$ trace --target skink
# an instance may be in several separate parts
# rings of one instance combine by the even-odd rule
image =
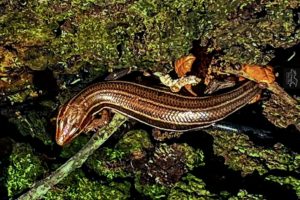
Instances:
[[[104,109],[108,109],[122,114],[146,124],[163,130],[174,131],[188,131],[207,127],[231,114],[247,104],[262,91],[256,82],[248,81],[239,87],[229,92],[218,95],[203,97],[193,97],[185,96],[153,88],[130,82],[120,81],[109,81],[107,82],[102,82],[89,86],[74,97],[61,107],[57,118],[56,141],[60,146],[68,143],[89,126],[90,126],[95,119],[96,115]]]

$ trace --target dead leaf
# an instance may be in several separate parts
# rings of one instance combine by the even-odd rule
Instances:
[[[175,64],[175,68],[176,74],[177,74],[179,78],[180,77],[184,76],[186,73],[191,71],[192,65],[196,58],[195,56],[190,54],[191,55],[184,56],[176,60]]]
[[[175,61],[175,70],[178,77],[182,77],[187,74],[186,73],[191,71],[192,65],[194,62],[196,58],[194,55],[190,54],[191,55],[183,56]],[[187,91],[194,96],[198,96],[196,94],[192,89],[192,85],[190,84],[188,84],[184,86]]]
[[[266,67],[255,65],[245,65],[242,67],[242,71],[243,71],[249,76],[258,82],[263,83],[271,84],[272,83],[275,81],[275,75],[271,66],[266,66]]]

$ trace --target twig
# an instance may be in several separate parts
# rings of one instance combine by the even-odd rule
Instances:
[[[29,200],[40,199],[45,194],[55,185],[57,184],[66,177],[73,171],[78,168],[80,168],[90,155],[102,145],[127,119],[127,118],[119,114],[115,114],[111,122],[106,126],[101,129],[96,133],[92,136],[88,143],[77,153],[50,175],[44,179],[37,182],[33,184],[32,188],[27,192],[19,197],[18,200]]]
[[[248,74],[245,70],[237,70],[226,64],[222,68],[218,67],[213,68],[211,72],[218,74],[231,74],[251,80],[257,82],[261,82],[265,84],[266,89],[270,90],[275,95],[271,95],[271,97],[268,101],[264,103],[263,113],[268,120],[276,126],[282,128],[286,128],[287,126],[292,124],[295,125],[298,130],[300,130],[300,126],[299,113],[300,109],[299,105],[299,101],[290,96],[275,80],[275,75],[273,82],[267,78],[272,78],[271,74],[267,73],[268,71],[265,72],[266,77],[261,76],[264,80],[260,80],[257,76],[254,76],[248,70]],[[258,67],[260,66],[255,66]]]
[[[283,88],[281,88],[277,82],[275,82],[267,85],[267,89],[279,96],[287,103],[290,105],[295,106],[298,104],[297,101],[286,93]],[[254,79],[246,73],[241,70],[236,70],[229,67],[225,68],[227,69],[216,69],[214,72],[221,74],[222,73],[227,74],[231,74],[246,78],[247,79],[254,81],[257,81]]]

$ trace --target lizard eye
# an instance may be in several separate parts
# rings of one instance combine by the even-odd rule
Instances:
[[[65,120],[66,118],[66,123],[70,125],[76,125],[80,124],[81,115],[82,113],[80,109],[81,108],[75,107],[73,107],[69,109],[67,113],[66,111]]]
[[[76,114],[73,113],[69,115],[66,119],[67,124],[71,124],[69,125],[74,124],[75,124],[78,117],[77,118]]]

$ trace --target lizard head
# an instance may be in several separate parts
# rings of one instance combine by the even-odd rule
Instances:
[[[57,144],[62,146],[70,142],[81,133],[83,129],[82,125],[84,120],[84,111],[80,106],[74,105],[67,103],[60,108],[56,123],[56,140]]]

